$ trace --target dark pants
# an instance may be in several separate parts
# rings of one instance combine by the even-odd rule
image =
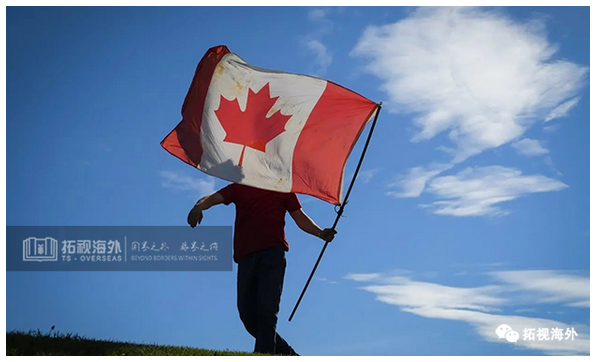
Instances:
[[[277,319],[286,265],[285,252],[282,248],[270,248],[247,255],[238,260],[237,291],[237,304],[240,317],[247,331],[256,339],[254,351],[260,353],[292,355],[296,353],[289,345],[276,331]]]

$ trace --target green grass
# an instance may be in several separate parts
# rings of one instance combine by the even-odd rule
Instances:
[[[23,332],[17,331],[7,332],[6,348],[8,356],[20,355],[37,356],[93,355],[98,356],[114,355],[139,356],[233,356],[252,356],[258,354],[227,350],[222,351],[176,346],[165,346],[153,344],[143,344],[91,339],[72,334],[66,334],[50,332],[45,334],[38,331]]]

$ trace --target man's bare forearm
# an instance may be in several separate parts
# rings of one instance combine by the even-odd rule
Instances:
[[[209,196],[205,196],[198,201],[191,210],[189,214],[187,219],[190,226],[194,228],[198,222],[199,225],[202,221],[203,215],[203,211],[208,209],[213,206],[223,203],[224,201],[223,197],[218,193],[216,193]]]
[[[298,227],[305,232],[318,237],[322,231],[322,230],[309,216],[304,213],[303,213],[301,217],[299,218]]]
[[[302,230],[312,235],[319,237],[322,231],[322,230],[319,226],[314,223],[310,224],[308,224],[303,227]]]
[[[198,208],[201,210],[206,210],[213,206],[212,195],[210,195],[202,198],[198,201],[197,202],[194,207],[197,208]]]
[[[336,232],[333,228],[327,228],[323,230],[306,214],[304,213],[302,209],[300,209],[290,213],[296,224],[299,228],[305,232],[320,238],[328,242],[332,241]]]

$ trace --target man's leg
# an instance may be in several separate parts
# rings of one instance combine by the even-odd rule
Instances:
[[[276,335],[276,339],[275,354],[288,355],[298,355],[292,347],[277,333]]]
[[[258,284],[256,262],[254,255],[248,255],[238,260],[237,289],[237,306],[240,318],[242,321],[246,329],[252,336],[256,338],[257,324],[257,290]]]
[[[258,317],[256,343],[255,351],[263,353],[290,354],[295,354],[295,352],[283,338],[276,333],[277,318],[282,290],[286,266],[285,251],[280,248],[271,248],[258,253],[259,260],[258,285]]]

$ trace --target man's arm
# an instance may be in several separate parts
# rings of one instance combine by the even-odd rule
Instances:
[[[193,228],[198,224],[200,224],[203,218],[203,214],[202,211],[206,210],[213,206],[220,204],[224,202],[222,195],[218,193],[214,193],[214,194],[201,198],[195,205],[190,212],[187,220],[189,225]]]
[[[290,213],[291,216],[295,222],[298,227],[305,232],[318,237],[328,242],[332,241],[336,232],[335,230],[330,228],[321,229],[301,208],[297,210]]]

